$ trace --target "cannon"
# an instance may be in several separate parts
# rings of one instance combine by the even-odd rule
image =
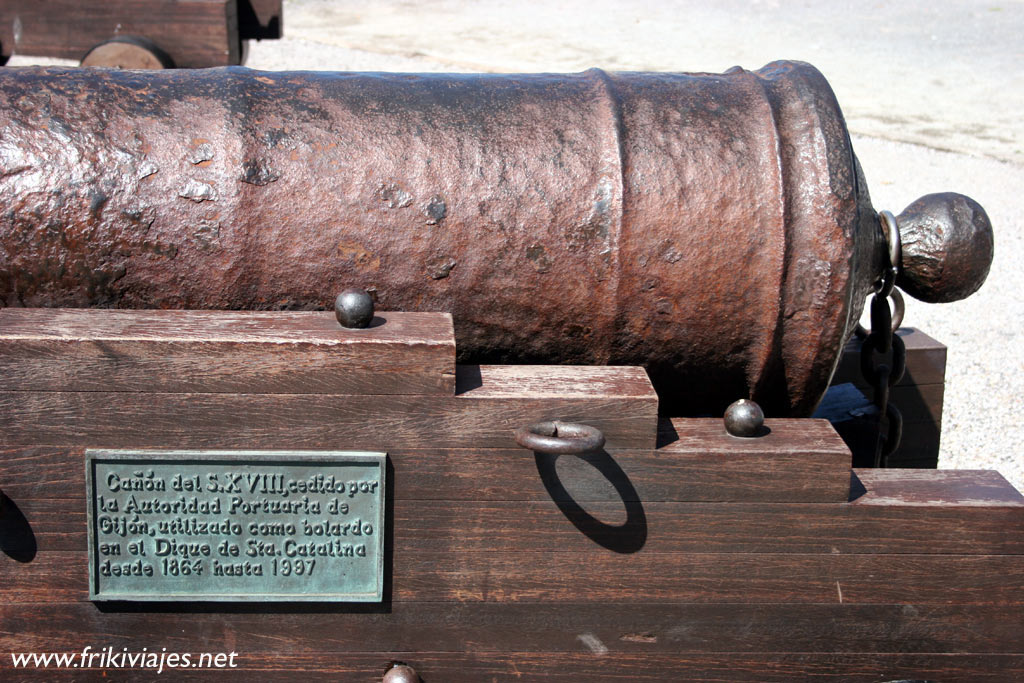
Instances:
[[[754,72],[735,68],[723,74],[611,73],[595,70],[569,75],[437,75],[259,72],[233,67],[191,73],[48,69],[7,70],[0,77],[0,304],[7,306],[289,310],[322,309],[346,286],[365,287],[383,310],[446,311],[454,316],[460,362],[488,363],[640,364],[647,368],[664,404],[674,414],[714,413],[741,396],[757,400],[770,415],[808,415],[818,403],[869,294],[891,267],[899,267],[899,286],[926,301],[956,300],[981,286],[992,258],[992,229],[983,208],[960,194],[929,195],[907,208],[887,235],[870,199],[838,105],[824,77],[807,63],[776,62]]]
[[[54,654],[53,674],[142,678],[165,668],[198,678],[214,667],[257,679],[400,681],[558,681],[1024,680],[1020,640],[1024,578],[1024,497],[995,472],[851,467],[852,453],[829,421],[809,417],[871,292],[872,330],[861,347],[859,373],[872,381],[875,456],[897,443],[903,418],[888,399],[908,361],[888,307],[892,286],[937,303],[967,296],[983,283],[992,255],[991,225],[982,208],[961,194],[926,195],[897,216],[872,208],[837,105],[822,75],[805,64],[776,63],[759,70],[708,74],[446,75],[262,73],[239,69],[162,73],[37,69],[0,72],[0,574],[4,582],[0,647],[15,676]],[[941,368],[928,361],[932,383],[942,386]]]

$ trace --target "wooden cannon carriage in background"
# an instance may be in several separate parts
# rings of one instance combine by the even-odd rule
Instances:
[[[0,7],[0,65],[13,54],[83,60],[83,65],[129,68],[197,68],[243,64],[246,40],[279,39],[282,35],[282,0],[122,0],[99,2],[81,2],[74,0],[6,0]]]

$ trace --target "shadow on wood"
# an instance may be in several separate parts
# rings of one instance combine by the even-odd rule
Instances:
[[[565,487],[557,472],[556,465],[559,456],[540,453],[534,453],[537,470],[546,489],[560,510],[570,522],[586,536],[601,546],[618,553],[627,554],[638,552],[645,545],[647,537],[647,523],[642,503],[635,488],[623,470],[604,449],[597,452],[574,456],[589,464],[611,483],[626,509],[626,520],[620,525],[610,524],[594,516],[575,500]]]
[[[9,499],[4,493],[0,492],[0,551],[16,561],[23,563],[31,562],[35,558],[37,551],[37,544],[35,536],[30,524],[25,516],[13,500]]]

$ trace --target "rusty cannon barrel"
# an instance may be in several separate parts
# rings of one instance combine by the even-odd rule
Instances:
[[[567,75],[438,75],[260,72],[237,68],[196,71],[136,72],[42,68],[0,70],[0,303],[6,306],[71,306],[260,309],[325,308],[346,286],[366,287],[382,310],[439,310],[453,313],[461,361],[646,365],[660,393],[680,413],[715,412],[738,397],[752,397],[774,415],[808,415],[820,398],[869,293],[889,267],[890,242],[872,206],[840,111],[826,80],[811,65],[777,61],[755,72],[734,68],[723,74],[585,72]],[[902,242],[900,285],[918,297],[939,301],[963,297],[980,287],[992,256],[991,228],[982,208],[963,196],[950,194],[925,197],[897,219]]]

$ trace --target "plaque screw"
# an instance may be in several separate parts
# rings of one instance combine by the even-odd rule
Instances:
[[[759,436],[763,432],[764,414],[761,408],[756,402],[746,399],[740,399],[731,404],[726,410],[724,416],[724,422],[727,433],[733,436],[748,438]]]
[[[360,329],[368,327],[374,315],[374,302],[368,293],[361,289],[349,288],[340,293],[336,299],[334,308],[337,319],[343,327]]]
[[[381,683],[420,683],[420,678],[412,667],[404,664],[398,664],[386,672]]]

